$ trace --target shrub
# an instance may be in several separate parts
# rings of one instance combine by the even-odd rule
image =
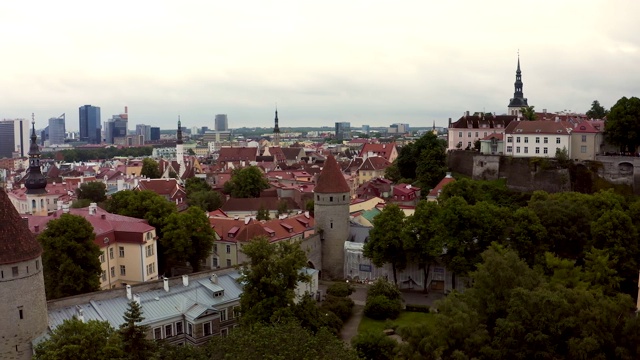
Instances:
[[[383,320],[388,318],[393,319],[397,318],[401,310],[401,301],[398,299],[390,299],[382,295],[377,295],[375,296],[369,296],[365,306],[364,313],[367,317],[378,320]]]
[[[321,311],[329,311],[337,315],[342,321],[346,321],[351,315],[354,304],[353,300],[347,297],[339,297],[331,295],[327,295],[321,306]]]
[[[399,289],[398,289],[396,285],[389,282],[384,279],[380,278],[374,282],[374,284],[369,287],[367,295],[368,298],[380,295],[392,300],[397,300],[401,299],[401,293]]]
[[[357,352],[359,357],[363,359],[378,359],[383,360],[390,359],[394,359],[397,343],[396,341],[388,337],[381,332],[365,332],[354,337],[351,342],[352,346]]]
[[[430,311],[430,307],[427,305],[411,305],[407,304],[405,308],[406,311],[411,312],[416,312],[429,313]]]
[[[354,292],[355,288],[350,284],[345,282],[338,282],[340,283],[335,283],[328,287],[327,292],[328,295],[331,295],[339,297],[346,297],[350,295]]]

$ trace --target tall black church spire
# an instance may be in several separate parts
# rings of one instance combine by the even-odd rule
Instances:
[[[35,131],[35,123],[34,114],[32,114],[32,129],[30,146],[29,157],[29,170],[25,178],[24,184],[27,189],[27,194],[39,194],[46,193],[46,187],[47,183],[46,178],[42,175],[40,167],[40,158],[41,154],[37,142],[37,137]]]
[[[527,99],[523,95],[523,85],[520,65],[519,54],[518,55],[516,75],[516,80],[514,84],[514,97],[510,99],[509,108],[515,108],[518,110],[523,107],[528,107]]]
[[[274,121],[275,123],[273,133],[274,131],[274,144],[275,146],[279,146],[280,138],[280,134],[279,123],[277,106],[275,112],[275,117]]]
[[[182,135],[181,124],[180,117],[179,115],[178,121],[177,138],[177,144],[183,144]]]

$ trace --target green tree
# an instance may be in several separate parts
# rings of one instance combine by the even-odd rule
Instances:
[[[206,355],[206,348],[202,347],[194,346],[188,344],[176,346],[165,342],[158,342],[156,351],[150,359],[157,360],[173,360],[177,359],[192,360],[208,360],[211,358]]]
[[[306,255],[298,243],[281,242],[270,244],[267,238],[259,236],[253,239],[250,243],[243,246],[241,251],[248,257],[249,262],[242,265],[240,282],[244,283],[243,292],[240,296],[240,303],[242,315],[241,320],[244,324],[249,325],[259,323],[272,323],[291,316],[291,308],[294,304],[295,288],[299,282],[309,281],[308,276],[301,271],[306,264]]]
[[[195,151],[191,148],[190,147],[187,151],[188,156],[189,155],[193,155],[192,156],[196,155]]]
[[[205,179],[194,177],[187,179],[185,185],[185,190],[188,196],[193,193],[203,191],[208,191],[212,190],[211,186],[207,183]]]
[[[607,117],[605,124],[605,136],[606,140],[613,144],[620,146],[621,151],[634,153],[640,143],[640,99],[636,97],[627,98],[622,96],[611,109]]]
[[[73,201],[70,207],[73,208],[84,208],[90,206],[90,205],[92,202],[92,200],[88,199],[79,199]]]
[[[314,334],[294,322],[285,322],[272,324],[257,324],[253,326],[242,326],[235,330],[227,337],[214,337],[206,346],[211,360],[241,359],[246,360],[323,360],[328,359],[355,360],[359,359],[354,350],[350,349],[340,340],[324,328]]]
[[[534,106],[527,106],[521,108],[521,111],[523,118],[529,121],[533,121],[536,120],[536,113],[534,109]]]
[[[150,358],[155,349],[153,342],[146,337],[146,334],[149,330],[149,326],[139,324],[145,319],[142,315],[142,308],[136,301],[130,301],[127,309],[123,317],[125,322],[121,324],[119,330],[122,340],[123,349],[127,359],[136,360],[145,360]]]
[[[418,203],[414,214],[408,217],[404,230],[406,234],[405,241],[405,250],[408,255],[409,260],[416,262],[419,267],[423,269],[423,290],[428,293],[428,286],[427,282],[431,265],[435,263],[440,257],[443,251],[443,244],[440,237],[436,236],[436,222],[439,208],[437,203],[423,200]]]
[[[94,242],[96,236],[90,223],[82,217],[64,213],[60,218],[48,221],[46,229],[37,237],[43,248],[42,258],[46,292],[48,300],[100,290],[99,276],[102,272],[99,257],[101,252],[99,247]]]
[[[397,183],[402,179],[402,175],[399,169],[397,161],[394,161],[391,165],[386,168],[384,174],[384,178],[385,178],[393,182],[393,183]]]
[[[608,116],[609,111],[607,110],[602,106],[600,104],[598,100],[594,100],[592,103],[590,110],[587,111],[586,114],[590,119],[603,119]]]
[[[204,191],[200,191],[192,193],[187,196],[187,202],[189,206],[193,206],[198,207],[207,211],[212,211],[218,209],[223,205],[224,201],[223,196],[219,192],[212,190],[208,190]]]
[[[150,158],[146,158],[144,159],[143,160],[143,164],[140,175],[146,177],[146,178],[155,179],[160,178],[162,174],[160,172],[159,164],[154,159]]]
[[[277,210],[277,214],[280,215],[284,214],[288,214],[289,212],[288,204],[286,200],[280,200],[278,203]]]
[[[520,257],[526,261],[529,266],[542,262],[544,258],[539,257],[549,250],[546,242],[547,232],[534,211],[528,208],[520,208],[514,214],[512,231],[508,241],[510,247],[518,253]]]
[[[446,143],[430,131],[420,138],[414,143],[403,146],[400,150],[398,157],[395,162],[402,179],[406,179],[412,182],[417,180],[422,188],[432,188],[445,176],[446,170]]]
[[[232,197],[239,198],[254,198],[259,197],[262,190],[269,188],[269,183],[262,171],[256,166],[249,166],[239,169],[235,169],[232,173],[231,179],[224,184],[224,189],[225,193],[229,193]]]
[[[197,207],[191,206],[184,212],[171,214],[166,220],[166,224],[163,229],[163,237],[161,241],[165,250],[166,255],[177,261],[188,261],[195,272],[200,271],[202,261],[207,258],[211,252],[215,239],[215,235],[207,216],[203,210]]]
[[[261,203],[260,207],[257,212],[256,219],[259,220],[270,220],[270,213]]]
[[[351,344],[358,354],[361,359],[374,360],[391,360],[395,358],[396,347],[398,346],[397,342],[381,332],[373,332],[369,331],[369,332],[360,333],[351,340]]]
[[[114,194],[106,205],[106,211],[118,214],[147,220],[149,224],[155,227],[158,236],[162,239],[162,230],[169,216],[177,211],[175,204],[167,200],[162,196],[148,190],[141,191],[125,190]]]
[[[96,181],[90,182],[82,183],[78,189],[77,192],[78,199],[87,199],[93,202],[97,203],[102,202],[106,200],[106,186],[104,183]]]
[[[393,273],[394,284],[397,284],[397,271],[405,268],[407,263],[406,255],[404,247],[405,233],[403,230],[405,226],[405,216],[403,211],[395,204],[388,204],[373,220],[373,228],[369,233],[369,240],[364,246],[363,255],[371,260],[376,266],[381,267],[387,263],[391,264]]]
[[[39,360],[67,360],[84,359],[107,360],[124,358],[124,353],[122,349],[122,340],[117,331],[111,327],[109,323],[105,321],[90,320],[85,323],[73,317],[71,320],[66,320],[60,325],[53,330],[49,338],[36,346],[34,359]]]

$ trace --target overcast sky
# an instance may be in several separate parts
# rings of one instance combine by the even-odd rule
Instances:
[[[230,127],[273,127],[273,112],[277,102],[281,127],[333,125],[337,121],[350,121],[353,128],[361,125],[384,126],[400,121],[415,126],[446,126],[448,118],[458,119],[466,110],[505,113],[513,88],[518,49],[520,53],[525,95],[536,110],[585,112],[596,98],[608,109],[622,96],[640,96],[640,1],[541,0],[393,1],[305,1],[189,1],[1,1],[0,6],[0,118],[29,118],[34,111],[37,127],[45,127],[48,118],[67,113],[67,130],[78,130],[78,107],[85,104],[100,106],[103,122],[128,106],[131,130],[139,122],[167,128],[174,127],[179,114],[184,126],[213,126],[214,114],[227,113]]]

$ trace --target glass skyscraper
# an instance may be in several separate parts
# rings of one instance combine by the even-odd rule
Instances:
[[[96,107],[91,105],[85,105],[79,108],[79,119],[80,141],[85,141],[91,144],[98,144],[102,142],[102,137],[101,135],[102,129],[100,111],[100,107]]]

